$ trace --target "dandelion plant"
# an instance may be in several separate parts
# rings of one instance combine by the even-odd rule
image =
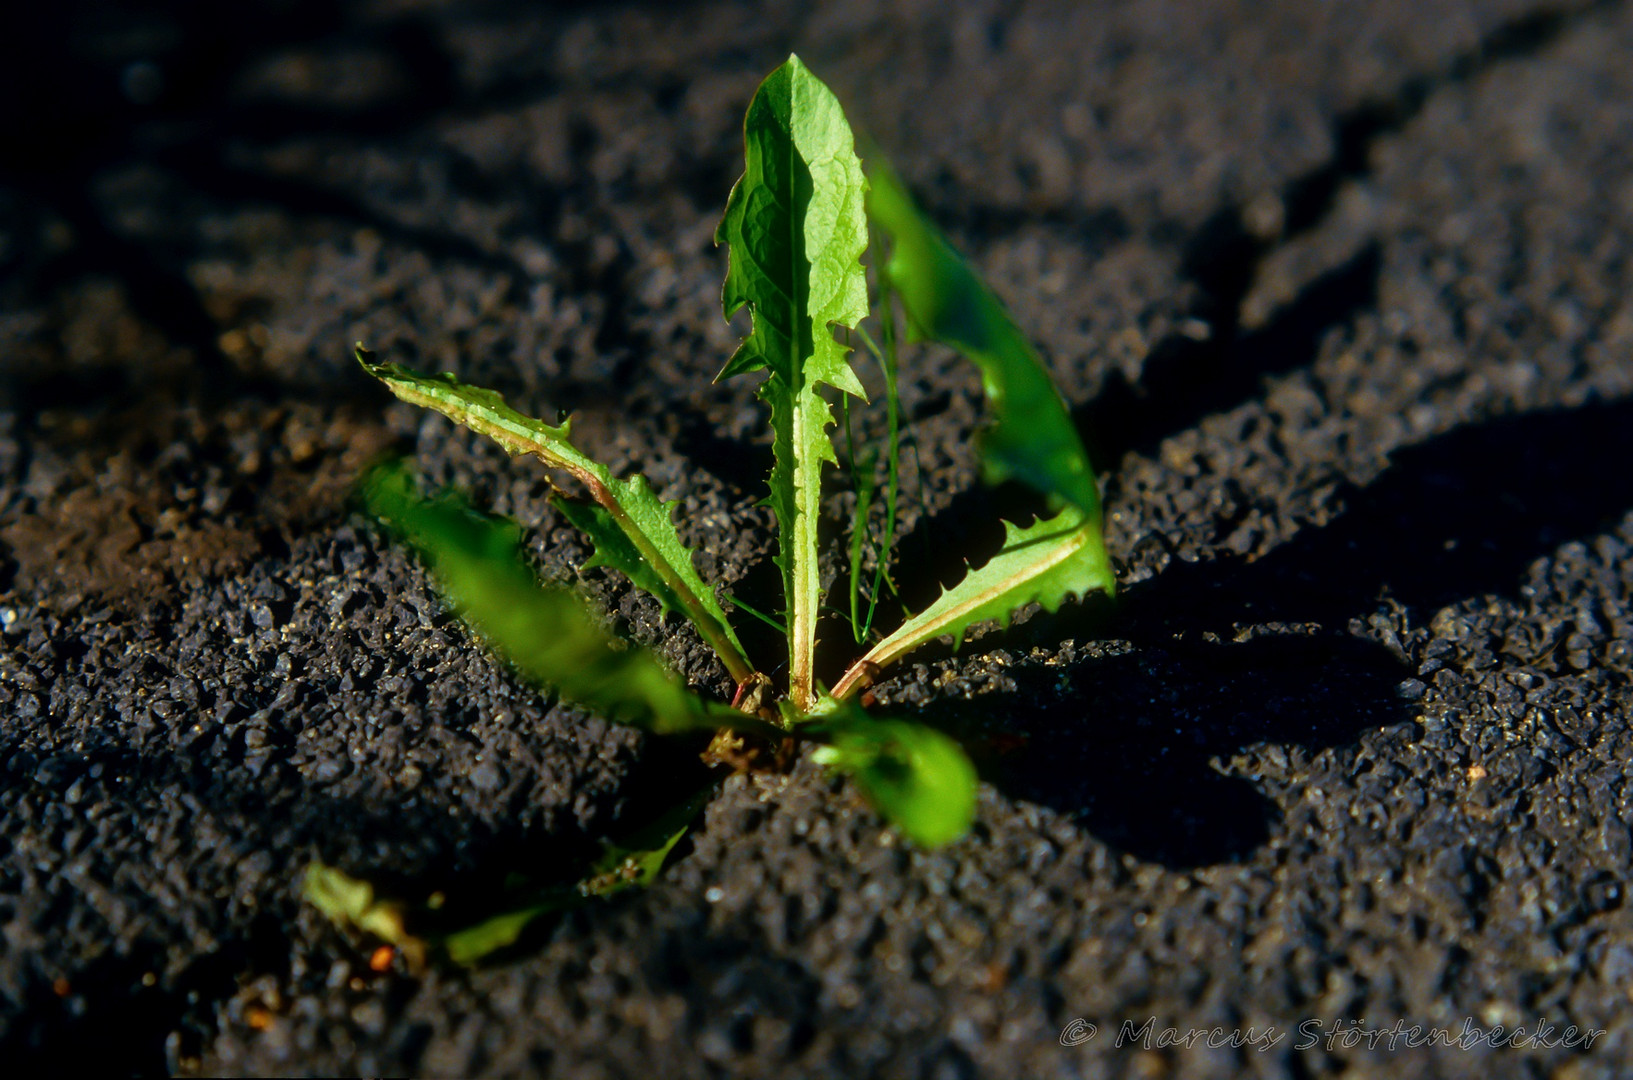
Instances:
[[[701,578],[675,526],[675,503],[661,502],[641,475],[620,479],[574,444],[570,422],[551,425],[513,410],[493,392],[382,361],[359,344],[357,360],[401,399],[438,411],[518,454],[530,454],[576,481],[584,498],[554,497],[556,509],[594,542],[591,565],[611,568],[691,623],[739,686],[733,702],[709,701],[691,691],[645,649],[614,641],[579,594],[540,583],[520,555],[517,527],[476,513],[456,495],[422,496],[401,466],[375,473],[363,486],[364,505],[423,555],[454,611],[525,677],[567,700],[659,733],[719,729],[768,744],[795,739],[816,743],[816,761],[852,776],[875,807],[915,842],[932,847],[961,837],[974,817],[976,774],[964,752],[950,736],[905,718],[869,715],[864,690],[915,649],[946,636],[958,643],[978,623],[1006,624],[1028,604],[1055,611],[1067,598],[1114,591],[1096,483],[1078,435],[1037,354],[995,295],[915,206],[899,178],[877,161],[866,172],[835,94],[793,55],[760,85],[744,118],[745,165],[714,237],[729,252],[722,302],[727,319],[746,308],[752,329],[720,370],[719,378],[759,377],[758,395],[769,410],[773,459],[766,501],[775,514],[787,638],[786,684],[779,689],[751,662],[714,590]],[[863,652],[830,689],[816,679],[817,625],[825,600],[818,569],[824,465],[836,465],[834,401],[867,403],[848,343],[861,338],[884,367],[889,399],[887,510],[866,622],[856,619],[863,534],[850,541],[852,620],[860,640],[871,626],[896,522],[898,419],[895,390],[897,305],[910,338],[948,345],[977,366],[992,417],[978,444],[987,482],[1018,481],[1042,495],[1048,512],[1029,525],[1006,522],[1003,548]],[[857,479],[862,531],[873,481]],[[882,347],[861,326],[871,314],[880,320]],[[874,304],[863,263],[873,241]]]

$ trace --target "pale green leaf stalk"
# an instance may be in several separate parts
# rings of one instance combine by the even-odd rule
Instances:
[[[478,515],[453,494],[429,500],[418,494],[406,469],[398,466],[379,468],[363,481],[362,498],[368,511],[385,521],[426,559],[454,610],[529,679],[555,690],[563,700],[590,707],[609,719],[664,733],[730,727],[777,740],[783,734],[778,728],[691,693],[648,651],[616,641],[600,627],[583,600],[567,590],[543,586],[519,554],[520,531],[514,524]]]
[[[731,676],[741,685],[755,673],[712,590],[701,579],[693,564],[691,551],[680,541],[672,520],[676,502],[662,503],[639,474],[625,481],[611,477],[609,470],[571,445],[569,420],[555,427],[511,409],[496,392],[460,384],[452,375],[424,375],[393,363],[381,363],[359,343],[356,356],[362,366],[402,400],[436,410],[479,433],[494,439],[513,454],[532,454],[581,481],[597,505],[588,507],[558,499],[556,506],[594,541],[596,550],[586,567],[607,566],[623,571],[635,585],[655,596],[667,611],[678,609],[685,614],[721,659]]]
[[[726,318],[747,305],[753,313],[752,331],[720,373],[722,378],[767,368],[770,374],[759,392],[772,412],[774,460],[769,501],[779,523],[779,563],[784,578],[790,653],[790,698],[801,712],[813,706],[815,629],[822,596],[817,563],[821,466],[838,462],[826,430],[834,422],[829,405],[816,389],[822,382],[860,398],[866,397],[832,328],[853,327],[868,314],[866,283],[860,259],[867,245],[864,178],[849,126],[834,94],[793,55],[760,85],[745,117],[746,170],[733,189],[715,241],[730,245],[729,271],[722,294]]]

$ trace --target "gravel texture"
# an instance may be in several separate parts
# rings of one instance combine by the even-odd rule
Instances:
[[[441,4],[408,0],[157,5],[91,0],[14,12],[0,64],[0,763],[0,1054],[9,1074],[97,1074],[1035,1077],[1624,1077],[1633,1058],[1633,810],[1633,63],[1633,6],[1603,2],[1163,3]],[[1101,467],[1122,594],[921,655],[878,689],[879,704],[963,734],[984,772],[977,826],[944,851],[915,851],[812,763],[728,779],[673,865],[651,889],[561,916],[489,968],[371,971],[370,946],[299,901],[301,871],[316,857],[407,895],[480,896],[512,871],[569,875],[598,839],[649,813],[693,774],[696,748],[617,729],[523,687],[444,614],[420,568],[348,504],[355,475],[387,451],[526,525],[543,576],[577,583],[706,693],[731,686],[692,632],[601,570],[550,504],[546,472],[389,397],[349,360],[354,339],[418,367],[451,368],[545,415],[571,409],[588,449],[674,498],[705,577],[773,606],[762,412],[746,382],[709,383],[732,346],[711,232],[741,162],[741,115],[756,82],[794,48],[826,79],[1036,337]],[[933,350],[914,355],[902,394],[917,440],[906,460],[900,587],[916,603],[997,545],[996,514],[1027,512],[1025,494],[979,487],[970,446],[981,398],[968,367]],[[1537,1024],[1596,1030],[1592,1044],[1405,1048],[1333,1031]],[[1283,1037],[1267,1048],[1159,1036],[1270,1027]],[[833,678],[846,651],[838,623],[825,627]],[[744,627],[768,669],[778,643]]]

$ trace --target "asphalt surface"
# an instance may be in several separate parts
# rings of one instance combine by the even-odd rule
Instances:
[[[0,69],[0,845],[0,1058],[9,1074],[1057,1077],[1616,1077],[1633,1063],[1633,912],[1626,903],[1633,740],[1633,6],[1613,3],[869,3],[117,5],[96,1],[17,12]],[[1040,343],[1100,467],[1122,594],[927,652],[878,688],[879,706],[962,734],[984,773],[976,828],[944,851],[915,851],[812,763],[730,778],[656,886],[552,920],[486,969],[371,970],[371,940],[336,929],[298,898],[301,872],[316,857],[407,896],[478,902],[510,873],[570,877],[598,840],[651,812],[696,775],[695,748],[612,727],[523,686],[443,612],[423,571],[347,501],[359,470],[388,451],[527,526],[542,575],[580,586],[705,693],[731,686],[693,633],[601,570],[550,504],[546,472],[385,395],[349,359],[354,339],[413,366],[452,369],[544,415],[572,410],[586,448],[674,499],[705,578],[773,607],[763,413],[747,382],[709,383],[735,341],[717,306],[725,259],[710,237],[741,161],[741,115],[756,82],[793,48],[830,84]],[[917,603],[997,545],[997,514],[1035,511],[1022,492],[981,488],[971,452],[981,392],[965,364],[929,349],[909,360],[900,589]],[[844,625],[828,623],[830,679],[849,657]],[[771,669],[778,643],[745,624],[750,650]],[[1414,1025],[1466,1045],[1406,1046]],[[834,485],[835,544],[851,500]]]

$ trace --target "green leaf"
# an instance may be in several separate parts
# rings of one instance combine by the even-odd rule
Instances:
[[[366,371],[383,382],[399,399],[436,410],[472,430],[491,437],[513,454],[534,454],[553,467],[567,471],[584,484],[597,505],[588,509],[564,500],[556,502],[573,523],[589,534],[597,549],[588,566],[608,566],[624,572],[636,586],[654,595],[667,611],[680,609],[717,653],[734,679],[741,683],[755,673],[712,590],[701,580],[692,561],[692,552],[681,543],[672,521],[676,502],[661,503],[640,474],[626,481],[613,478],[607,468],[580,452],[570,441],[570,421],[555,427],[511,409],[495,391],[460,384],[451,374],[426,376],[396,364],[379,362],[360,344],[356,356]]]
[[[315,862],[309,866],[303,885],[303,896],[327,916],[336,921],[349,923],[393,944],[407,936],[403,926],[403,911],[400,903],[376,901],[373,887],[369,882],[353,878],[337,869]]]
[[[473,965],[492,953],[512,945],[533,921],[544,915],[576,907],[595,899],[604,899],[630,889],[647,887],[652,883],[716,787],[711,783],[620,842],[604,844],[601,855],[576,885],[541,890],[526,904],[449,934],[441,942],[450,959],[461,965]]]
[[[417,494],[407,470],[399,465],[379,468],[363,480],[362,496],[368,510],[391,525],[428,561],[453,609],[526,677],[554,689],[562,699],[589,707],[608,719],[641,726],[660,733],[727,726],[779,739],[782,731],[717,703],[705,702],[682,687],[649,651],[617,642],[605,633],[581,599],[567,590],[542,586],[519,552],[521,530],[514,524],[475,514],[463,500],[451,494],[428,500]]]
[[[892,239],[892,251],[882,268],[882,276],[901,300],[913,335],[947,343],[979,367],[994,423],[979,436],[987,481],[993,484],[1012,477],[1065,504],[1073,505],[1098,529],[1101,511],[1094,476],[1081,442],[1060,397],[1036,353],[999,300],[913,203],[900,181],[886,164],[870,165],[868,215]]]
[[[815,627],[822,594],[817,565],[821,465],[837,461],[826,430],[834,418],[817,388],[822,382],[858,397],[866,396],[831,328],[854,326],[868,314],[865,276],[859,260],[867,244],[863,175],[851,132],[836,97],[793,55],[758,87],[745,119],[746,170],[733,189],[715,241],[730,245],[729,269],[722,295],[726,318],[747,305],[753,313],[752,331],[720,373],[722,378],[767,368],[771,373],[759,392],[772,411],[774,460],[769,501],[779,521],[779,565],[783,573],[789,624],[791,697],[801,710],[812,704]]]
[[[424,960],[426,943],[405,929],[406,906],[400,902],[379,900],[371,883],[350,876],[335,868],[315,862],[308,866],[302,889],[303,897],[337,925],[355,927],[397,947],[416,965]]]
[[[517,895],[507,891],[499,902],[511,907],[451,931],[437,927],[440,904],[410,905],[400,900],[379,900],[371,883],[317,862],[308,867],[303,889],[304,897],[337,924],[355,927],[399,947],[416,967],[436,948],[455,963],[470,966],[515,943],[528,926],[538,918],[651,884],[716,788],[709,783],[618,843],[604,843],[600,854],[576,883],[529,888]],[[411,913],[420,933],[410,933],[405,927]]]
[[[654,881],[675,847],[684,836],[716,789],[716,783],[710,783],[617,843],[607,845],[587,876],[579,883],[578,888],[583,895],[606,897],[632,888],[648,886]]]
[[[665,612],[684,609],[684,603],[673,587],[637,549],[612,514],[599,504],[558,497],[550,501],[567,520],[590,538],[594,545],[594,554],[580,566],[581,570],[605,567],[620,571],[634,584],[657,599]],[[637,476],[631,482],[645,486],[643,477]]]
[[[449,959],[462,966],[473,966],[492,954],[514,944],[529,925],[542,916],[583,905],[585,899],[569,888],[562,888],[557,895],[522,908],[492,916],[448,935],[440,942]]]
[[[792,54],[757,90],[745,118],[746,169],[732,189],[715,241],[732,245],[728,274],[723,292],[723,308],[728,319],[746,304],[754,314],[753,329],[720,374],[723,378],[768,367],[790,385],[821,381],[860,397],[865,395],[830,328],[835,325],[852,326],[867,315],[866,282],[859,259],[866,246],[865,181],[849,127],[837,97]]]
[[[1005,521],[1006,540],[1001,550],[979,569],[971,570],[961,581],[879,643],[849,669],[832,691],[836,698],[845,699],[872,682],[885,669],[916,648],[943,635],[952,635],[958,645],[969,627],[988,620],[1007,626],[1015,610],[1034,602],[1053,613],[1070,596],[1082,596],[1097,590],[1112,592],[1115,580],[1097,523],[1088,520],[1074,507],[1070,507],[1025,529]]]
[[[1046,495],[1059,512],[1024,529],[1005,521],[1006,541],[998,554],[873,648],[847,672],[833,690],[842,699],[868,685],[883,670],[914,649],[945,634],[959,642],[972,624],[993,620],[1006,627],[1015,611],[1034,601],[1053,613],[1068,596],[1115,591],[1115,580],[1104,545],[1101,510],[1095,480],[1076,430],[1036,353],[995,296],[913,204],[898,178],[883,164],[873,167],[867,207],[872,221],[890,236],[894,246],[880,273],[886,288],[900,298],[914,334],[948,343],[978,366],[995,422],[979,435],[987,481],[1017,478]]]
[[[801,730],[827,742],[814,754],[816,761],[853,776],[871,803],[913,842],[928,848],[942,846],[964,836],[974,818],[978,777],[958,742],[937,730],[904,721],[868,717],[859,707],[826,699],[819,707],[817,716]]]

